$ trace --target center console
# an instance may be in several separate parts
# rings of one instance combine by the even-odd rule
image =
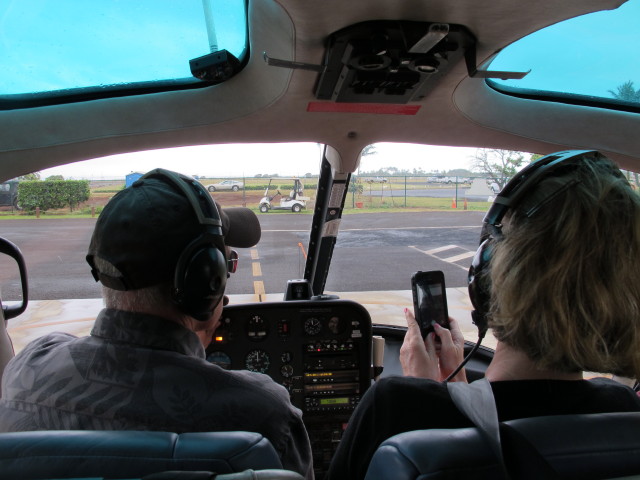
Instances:
[[[228,369],[243,369],[266,374],[289,391],[292,404],[302,410],[304,422],[311,440],[316,478],[323,477],[352,412],[371,383],[372,332],[371,319],[365,308],[355,302],[343,300],[285,301],[284,302],[235,305],[225,307],[219,327],[207,352],[208,361]]]

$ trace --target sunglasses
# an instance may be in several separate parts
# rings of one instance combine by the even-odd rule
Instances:
[[[238,255],[237,251],[233,250],[230,250],[227,261],[227,270],[230,275],[230,273],[234,273],[237,271],[238,259]]]

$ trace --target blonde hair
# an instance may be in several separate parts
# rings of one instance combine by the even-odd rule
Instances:
[[[539,368],[565,372],[588,371],[613,373],[633,377],[640,377],[640,284],[638,270],[640,263],[640,197],[632,189],[614,164],[607,158],[586,158],[582,164],[564,175],[579,180],[529,218],[515,208],[505,219],[504,238],[496,243],[490,265],[491,305],[489,324],[498,340],[524,352]],[[540,189],[550,179],[542,181],[534,190]]]

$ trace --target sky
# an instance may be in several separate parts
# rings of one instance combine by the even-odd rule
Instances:
[[[207,178],[228,177],[252,177],[257,175],[303,176],[307,173],[318,174],[321,157],[321,150],[317,143],[288,143],[290,144],[217,145],[185,147],[114,155],[47,169],[40,172],[43,179],[53,175],[61,175],[66,179],[120,179],[132,172],[144,173],[154,168],[167,168],[188,175],[203,176]],[[420,167],[426,172],[445,171],[458,168],[470,169],[476,148],[446,147],[406,144],[376,143],[375,154],[364,156],[360,166],[360,171],[375,171],[381,168],[392,167],[411,170]]]

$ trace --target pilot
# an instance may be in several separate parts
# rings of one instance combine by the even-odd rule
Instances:
[[[487,284],[488,324],[497,340],[496,352],[485,373],[492,389],[500,421],[549,415],[640,411],[640,399],[634,390],[610,379],[600,378],[583,379],[583,372],[599,372],[640,379],[640,283],[637,279],[637,267],[640,263],[640,198],[613,162],[595,151],[567,158],[554,169],[531,182],[522,199],[504,214],[500,230],[481,247],[489,260],[484,279]],[[411,310],[404,310],[408,328],[400,354],[404,376],[383,378],[366,392],[351,419],[330,467],[328,479],[363,479],[375,449],[386,439],[401,432],[424,429],[473,427],[472,423],[455,407],[444,381],[462,361],[464,340],[457,323],[451,318],[451,331],[435,325],[435,331],[423,341]],[[451,381],[467,382],[463,369]]]
[[[167,170],[155,169],[113,197],[97,219],[87,256],[94,277],[102,283],[105,308],[99,313],[89,336],[80,338],[64,333],[52,333],[30,343],[9,364],[4,374],[0,404],[0,431],[79,429],[116,430],[153,430],[177,432],[250,431],[262,433],[272,443],[280,457],[284,468],[299,472],[307,478],[313,477],[310,443],[299,410],[290,404],[288,391],[265,375],[246,371],[228,371],[206,361],[205,353],[228,299],[224,294],[227,277],[236,269],[237,255],[230,247],[249,248],[259,241],[262,232],[256,215],[247,208],[220,208],[202,186],[192,179]]]

